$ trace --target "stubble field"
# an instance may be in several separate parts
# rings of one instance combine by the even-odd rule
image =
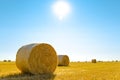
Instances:
[[[36,75],[28,74],[24,74],[20,73],[20,72],[17,68],[15,64],[15,62],[0,62],[0,80],[120,80],[120,62],[100,62],[96,63],[86,62],[71,62],[70,65],[65,67],[66,66],[58,66],[55,71],[54,74],[42,74]]]

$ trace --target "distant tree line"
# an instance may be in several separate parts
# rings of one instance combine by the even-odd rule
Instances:
[[[70,61],[73,62],[78,62],[76,63],[85,62],[85,63],[90,62],[94,63],[101,62],[120,62],[120,60],[116,60],[106,61],[102,60],[104,61],[101,60],[93,59],[90,60],[92,61]]]

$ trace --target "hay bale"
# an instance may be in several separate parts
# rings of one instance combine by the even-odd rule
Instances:
[[[8,62],[11,62],[11,60],[8,60]]]
[[[97,62],[96,59],[92,59],[92,63],[96,63]]]
[[[3,62],[7,62],[7,60],[3,60]]]
[[[70,61],[68,56],[66,55],[58,55],[58,66],[68,66]]]
[[[49,73],[53,73],[55,71],[57,64],[57,57],[56,52],[52,46],[48,44],[44,43],[37,43],[33,44],[29,44],[21,47],[18,51],[16,57],[16,65],[21,72],[25,73],[40,74]]]

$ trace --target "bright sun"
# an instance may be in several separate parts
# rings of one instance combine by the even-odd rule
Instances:
[[[53,6],[53,10],[56,15],[57,15],[60,20],[62,20],[70,11],[70,7],[68,3],[64,1],[57,1]]]

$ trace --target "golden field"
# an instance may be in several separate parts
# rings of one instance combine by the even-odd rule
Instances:
[[[20,73],[20,72],[17,68],[15,64],[15,62],[0,62],[0,80],[120,80],[120,62],[100,62],[96,63],[86,62],[71,62],[70,65],[65,67],[66,66],[58,66],[55,71],[54,74],[44,74],[40,75],[24,74]]]

